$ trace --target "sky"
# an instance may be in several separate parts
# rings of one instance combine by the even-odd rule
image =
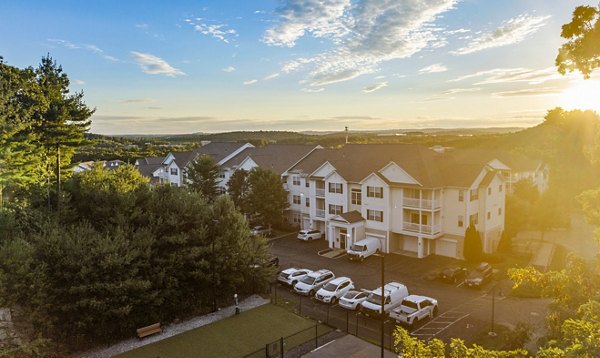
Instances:
[[[3,0],[0,12],[0,54],[7,64],[18,67],[37,66],[44,55],[50,54],[68,74],[73,92],[83,91],[86,104],[97,109],[92,118],[91,132],[102,134],[170,134],[245,130],[340,131],[347,126],[352,130],[496,127],[526,127],[539,124],[548,110],[556,107],[600,110],[600,74],[584,82],[579,74],[562,76],[555,71],[554,60],[562,42],[560,31],[578,5],[597,6],[597,1],[548,0],[409,0],[153,1],[119,0],[85,1]]]

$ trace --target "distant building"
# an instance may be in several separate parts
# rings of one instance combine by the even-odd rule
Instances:
[[[244,150],[254,146],[249,143],[221,142],[209,142],[203,146],[194,150],[185,152],[171,152],[163,159],[162,164],[166,173],[165,176],[169,184],[175,186],[184,186],[186,181],[185,173],[191,163],[202,155],[210,155],[219,167],[224,163]]]
[[[93,167],[95,162],[93,161],[88,161],[86,162],[82,162],[72,167],[72,171],[75,173],[79,173],[91,170]]]
[[[163,164],[165,157],[146,157],[136,159],[134,165],[137,170],[144,176],[150,179],[150,184],[161,184],[168,183],[168,176],[166,172],[165,168]]]
[[[297,163],[315,150],[323,148],[317,145],[274,144],[271,144],[263,147],[254,147],[248,148],[223,163],[221,167],[221,181],[219,185],[223,190],[227,190],[229,180],[235,171],[239,169],[243,169],[249,171],[257,167],[270,169],[280,176]]]

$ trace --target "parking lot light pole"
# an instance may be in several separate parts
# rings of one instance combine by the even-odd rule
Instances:
[[[380,341],[381,349],[381,358],[385,357],[384,356],[384,336],[385,318],[384,311],[385,295],[385,291],[384,287],[385,283],[384,276],[384,269],[385,265],[384,255],[382,254],[375,254],[375,256],[377,256],[381,258],[381,343]]]
[[[491,322],[491,331],[487,334],[492,337],[496,337],[498,335],[497,334],[494,330],[494,326],[495,302],[495,295],[496,287],[495,285],[492,289],[492,303]]]

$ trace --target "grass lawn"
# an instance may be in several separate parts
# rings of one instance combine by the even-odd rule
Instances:
[[[315,321],[309,320],[294,314],[283,308],[271,304],[267,304],[262,306],[222,320],[136,349],[116,356],[120,358],[193,357],[201,356],[206,357],[240,357],[262,348],[268,343],[310,327],[314,327]],[[313,334],[305,333],[314,338],[314,330],[310,330]],[[318,333],[322,332],[321,326]]]

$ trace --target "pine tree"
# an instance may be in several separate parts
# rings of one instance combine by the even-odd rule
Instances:
[[[42,58],[42,62],[35,71],[36,79],[45,105],[35,109],[34,117],[36,121],[35,132],[39,145],[44,148],[47,172],[48,184],[50,183],[51,173],[55,173],[57,200],[57,206],[60,206],[61,178],[61,167],[68,165],[76,147],[84,143],[84,135],[87,131],[91,123],[89,117],[94,113],[95,109],[91,109],[83,102],[83,91],[71,95],[68,87],[70,83],[67,75],[57,63],[49,55]]]
[[[196,160],[192,161],[191,166],[187,169],[186,174],[188,182],[187,184],[189,188],[203,194],[209,201],[213,201],[217,196],[219,192],[218,181],[219,183],[219,168],[211,156],[205,155],[201,155]]]

